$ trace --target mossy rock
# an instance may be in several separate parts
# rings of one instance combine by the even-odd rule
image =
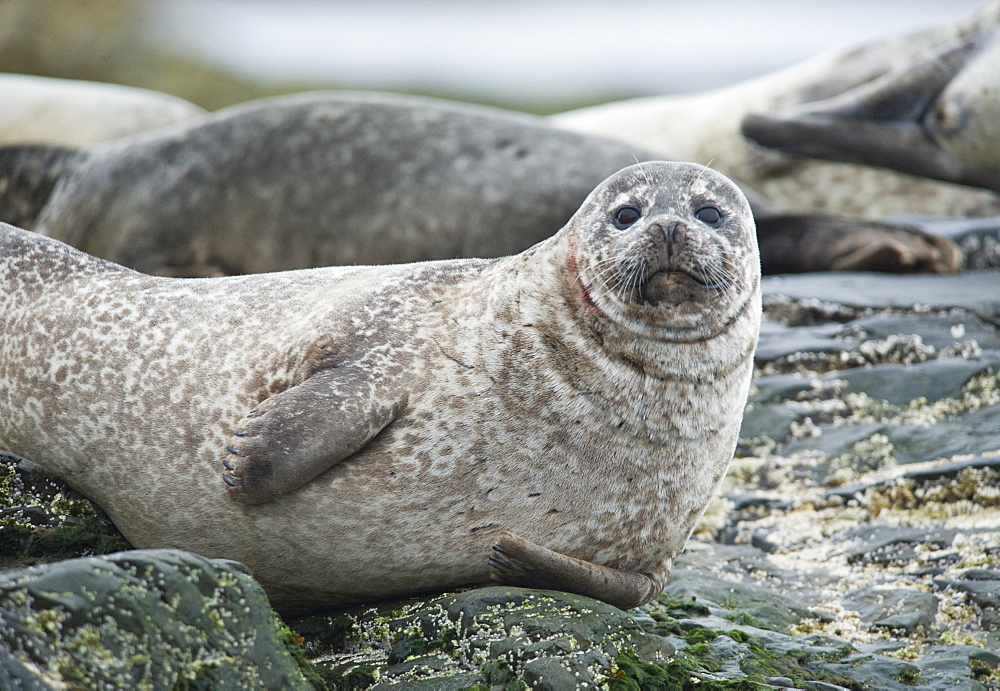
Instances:
[[[585,597],[559,592],[495,586],[405,603],[397,603],[334,617],[312,617],[292,623],[309,641],[306,645],[316,656],[312,662],[332,687],[425,688],[572,688],[581,684],[603,684],[623,650],[636,650],[648,661],[667,661],[674,649],[663,637],[645,632],[632,616],[609,605]]]
[[[306,678],[312,671],[304,658],[295,655],[295,640],[270,607],[262,589],[239,563],[213,560],[177,550],[147,550],[69,560],[0,574],[0,688],[67,686],[74,688],[314,688]]]

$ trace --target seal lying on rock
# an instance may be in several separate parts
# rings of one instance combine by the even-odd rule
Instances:
[[[590,191],[610,174],[636,161],[660,157],[615,141],[560,130],[538,117],[432,99],[378,94],[314,93],[243,104],[180,126],[82,151],[27,147],[0,149],[0,219],[56,238],[92,254],[153,274],[197,276],[264,272],[329,265],[402,263],[430,259],[499,256],[519,252],[554,233],[566,222]],[[759,196],[753,203],[765,266],[777,264],[789,271],[860,268],[889,271],[955,271],[961,259],[952,243],[920,232],[812,214],[773,213]],[[807,234],[816,262],[800,262],[792,248]]]
[[[695,164],[655,162],[622,170],[596,188],[562,231],[519,255],[495,260],[458,260],[378,267],[341,267],[213,279],[153,278],[81,253],[57,241],[3,224],[0,231],[0,447],[44,465],[102,506],[128,539],[137,547],[178,547],[246,563],[282,611],[304,610],[498,580],[508,584],[565,589],[629,608],[654,598],[731,460],[746,400],[760,320],[759,262],[752,217],[744,196],[727,178]]]

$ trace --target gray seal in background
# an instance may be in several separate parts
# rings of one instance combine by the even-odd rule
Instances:
[[[0,177],[10,180],[0,197],[2,220],[57,238],[84,251],[149,273],[196,276],[252,273],[330,265],[402,263],[429,259],[502,256],[518,252],[558,231],[596,184],[624,166],[660,157],[626,144],[558,129],[542,118],[433,99],[390,95],[324,92],[258,101],[227,109],[192,122],[77,152],[43,147],[0,149]],[[822,214],[798,214],[790,225],[760,197],[752,199],[766,267],[776,247],[785,270],[852,269],[951,271],[958,267],[958,253],[950,243],[917,232],[886,237],[877,225],[862,221],[837,222]],[[779,240],[806,232],[814,243],[836,239],[839,255],[819,244],[820,263],[799,263],[783,249],[797,244]]]
[[[112,84],[0,72],[0,144],[51,144],[69,146],[86,146],[170,125],[203,115],[204,109],[177,97],[145,89]]]
[[[881,219],[902,214],[978,217],[1000,215],[1000,195],[989,190],[951,184],[929,177],[918,178],[883,168],[805,158],[758,146],[741,134],[741,121],[750,114],[778,118],[846,93],[864,94],[868,85],[907,72],[916,77],[919,90],[948,79],[947,65],[929,66],[927,58],[951,46],[981,42],[1000,27],[1000,0],[991,0],[953,23],[881,38],[864,44],[819,55],[775,72],[710,91],[628,99],[551,116],[556,124],[578,132],[606,136],[659,152],[664,157],[708,163],[724,174],[758,190],[782,208],[819,211]],[[866,128],[858,150],[877,149],[898,139],[894,130],[905,124],[895,117],[879,131],[876,118],[843,122],[846,135]],[[972,98],[985,129],[990,129],[987,118],[996,111],[996,95],[976,94],[955,83],[956,93],[964,92]],[[974,76],[970,66],[962,74],[986,87],[997,73]],[[808,146],[825,135],[803,135],[801,145]],[[926,152],[930,144],[924,141],[924,146],[903,151],[903,157],[916,150]],[[952,115],[970,110],[950,103]],[[900,104],[920,106],[924,96]],[[973,129],[967,127],[964,136],[973,141]],[[931,136],[935,124],[931,122],[926,135]],[[842,158],[868,163],[867,158]]]

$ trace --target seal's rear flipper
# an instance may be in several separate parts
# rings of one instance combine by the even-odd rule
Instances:
[[[756,221],[763,273],[768,274],[820,271],[879,271],[893,273],[953,273],[963,266],[962,252],[951,240],[930,234],[909,226],[833,215],[817,212],[768,212],[758,214]]]
[[[78,158],[85,155],[82,151],[70,148],[46,145],[0,146],[0,220],[22,228],[33,229],[39,215],[49,198],[57,182],[75,163]]]
[[[246,504],[264,503],[303,485],[338,462],[354,454],[401,414],[407,403],[406,394],[391,396],[370,372],[344,366],[324,370],[307,378],[304,382],[266,399],[242,421],[224,452],[223,475],[227,491],[234,500]]]
[[[591,597],[623,609],[629,609],[651,601],[659,595],[665,583],[667,568],[660,574],[649,574],[622,570],[585,561],[554,552],[510,532],[504,531],[499,535],[488,559],[491,579],[505,585],[565,591]]]

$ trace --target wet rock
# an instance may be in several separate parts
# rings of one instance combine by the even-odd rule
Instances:
[[[994,617],[1000,606],[1000,581],[970,580],[962,580],[938,578],[933,580],[936,586],[943,589],[948,588],[958,592],[965,593],[971,601],[984,610],[993,610]]]
[[[745,412],[741,430],[741,436],[748,439],[763,437],[779,440],[785,439],[789,435],[793,424],[802,420],[807,414],[805,410],[786,403],[781,404],[763,405],[751,405]]]
[[[968,469],[989,468],[1000,468],[1000,457],[971,457],[963,460],[905,472],[890,479],[842,487],[827,491],[824,496],[829,497],[835,496],[846,497],[852,497],[863,494],[867,490],[894,484],[902,480],[913,480],[923,482],[956,477],[963,471]]]
[[[828,353],[834,353],[850,349],[853,344],[835,339],[844,329],[839,323],[805,327],[792,328],[775,321],[765,321],[762,325],[759,343],[754,358],[759,362],[766,362],[806,352],[816,351]]]
[[[720,617],[759,628],[785,631],[805,618],[816,616],[807,606],[779,592],[747,582],[733,582],[699,570],[684,568],[678,568],[673,571],[664,592],[674,600],[689,600],[700,603],[708,608],[708,612]]]
[[[945,530],[933,528],[906,528],[890,525],[882,525],[872,523],[846,532],[842,537],[847,540],[861,543],[843,552],[848,563],[888,564],[893,563],[908,563],[916,560],[916,547],[923,545],[932,545],[940,549],[951,546],[957,534],[956,530]]]
[[[896,689],[917,685],[921,675],[919,667],[912,663],[881,656],[859,653],[825,665],[829,670],[843,675],[860,684],[863,689]]]
[[[867,589],[845,601],[856,610],[861,620],[873,624],[875,628],[892,629],[899,629],[909,633],[914,632],[919,627],[927,628],[933,625],[939,602],[935,594],[909,589],[901,589],[883,590]]]
[[[993,652],[969,646],[954,645],[950,646],[932,646],[925,650],[921,659],[917,664],[920,670],[918,685],[935,689],[948,689],[976,691],[986,688],[977,678],[988,678],[994,670],[1000,669],[1000,656]]]
[[[858,309],[912,309],[914,305],[930,308],[946,309],[956,307],[966,309],[994,323],[1000,315],[1000,301],[997,296],[998,276],[997,271],[979,270],[950,275],[897,275],[866,273],[840,273],[802,274],[767,277],[762,280],[762,295],[767,296],[782,296],[798,300],[813,300]]]
[[[30,686],[63,686],[95,688],[182,687],[228,687],[311,688],[283,638],[281,627],[262,590],[240,563],[211,560],[178,550],[148,550],[77,559],[0,574],[0,649],[3,653],[0,687],[9,688],[25,682]]]
[[[936,360],[908,365],[881,365],[838,372],[834,375],[827,375],[826,379],[838,379],[847,381],[847,391],[864,393],[876,400],[886,401],[895,405],[906,405],[919,398],[929,403],[946,398],[957,398],[968,381],[980,373],[994,373],[1000,370],[1000,354],[989,353],[972,359],[954,358]]]
[[[904,334],[918,334],[925,345],[939,349],[952,348],[973,340],[982,349],[1000,349],[1000,333],[994,325],[965,310],[950,310],[936,313],[883,313],[855,320],[849,324],[842,327],[840,333],[853,333],[856,337],[871,340],[884,340],[892,336]]]
[[[901,461],[907,463],[950,458],[961,455],[991,453],[1000,448],[1000,405],[994,405],[939,421],[932,426],[924,425],[898,425],[887,431],[886,435],[897,449]]]
[[[15,567],[128,549],[130,546],[99,508],[33,463],[0,452],[0,569]]]

